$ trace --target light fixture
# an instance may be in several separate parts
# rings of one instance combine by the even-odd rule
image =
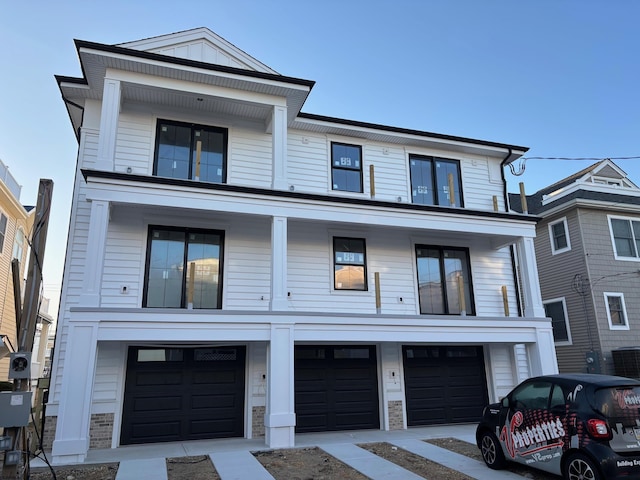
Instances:
[[[9,354],[15,352],[15,350],[8,336],[8,335],[1,334],[0,337],[0,358],[3,358]]]

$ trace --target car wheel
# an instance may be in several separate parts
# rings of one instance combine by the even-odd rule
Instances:
[[[480,445],[481,453],[484,461],[489,468],[496,469],[500,469],[504,468],[506,461],[501,447],[498,440],[494,434],[488,431],[481,432]]]
[[[592,460],[583,454],[579,453],[573,453],[567,460],[565,471],[563,476],[565,480],[600,480],[602,477],[597,467]]]

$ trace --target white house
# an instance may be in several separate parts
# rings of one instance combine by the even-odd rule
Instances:
[[[79,143],[79,150],[47,419],[54,463],[83,462],[89,448],[116,448],[120,445],[222,437],[264,437],[267,447],[293,447],[297,432],[358,429],[400,429],[413,426],[477,421],[485,402],[497,399],[526,376],[557,372],[552,330],[541,301],[533,244],[536,218],[507,211],[503,168],[528,150],[523,147],[304,113],[300,111],[315,82],[281,75],[207,29],[201,28],[114,46],[76,40],[83,78],[56,77]]]

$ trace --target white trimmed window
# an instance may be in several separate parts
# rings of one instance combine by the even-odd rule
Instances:
[[[551,318],[553,331],[554,339],[556,345],[568,345],[572,344],[565,299],[566,298],[562,297],[543,301],[546,316]]]
[[[18,228],[16,231],[13,247],[12,258],[22,261],[23,254],[24,252],[25,236],[22,228]]]
[[[554,255],[568,251],[571,249],[568,225],[566,217],[560,219],[549,224],[549,232],[552,254]]]
[[[610,329],[613,330],[629,330],[629,325],[627,319],[627,315],[623,293],[618,293],[604,292],[605,305]]]
[[[4,248],[4,244],[6,240],[6,234],[8,221],[7,217],[4,213],[0,213],[0,253],[2,253]]]
[[[614,250],[615,258],[619,260],[636,260],[640,259],[640,219],[636,218],[614,217],[609,216],[610,231]]]

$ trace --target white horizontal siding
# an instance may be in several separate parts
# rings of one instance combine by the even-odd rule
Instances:
[[[463,183],[464,208],[483,210],[494,210],[493,201],[493,197],[496,196],[499,210],[504,212],[504,199],[503,184],[500,182],[492,181],[487,160],[481,158],[463,159],[461,165],[461,172]]]
[[[93,393],[93,403],[95,408],[96,404],[100,404],[100,413],[110,412],[114,412],[116,408],[116,395],[121,382],[122,363],[124,360],[120,345],[116,343],[105,343],[103,342],[98,345]]]
[[[407,156],[402,148],[395,146],[386,146],[378,144],[366,145],[363,151],[365,162],[365,191],[370,194],[370,173],[369,166],[373,165],[374,169],[375,187],[375,199],[380,200],[397,202],[399,197],[401,197],[400,201],[405,202],[409,201],[409,176]]]
[[[230,133],[230,154],[228,183],[266,188],[271,187],[272,171],[272,136],[235,128]]]
[[[153,119],[148,115],[136,112],[124,112],[119,115],[117,138],[114,163],[116,171],[127,171],[127,168],[132,168],[132,173],[139,174],[151,174],[153,170],[153,144],[152,146],[154,126]]]
[[[297,191],[326,194],[329,186],[330,162],[327,140],[325,136],[315,135],[309,135],[305,133],[289,131],[288,136],[288,153],[287,172],[289,184],[293,185]]]
[[[476,244],[470,252],[476,311],[479,316],[505,316],[502,289],[503,285],[507,287],[509,306],[509,314],[514,317],[518,316],[517,301],[510,251],[508,247],[495,251]]]
[[[488,347],[492,381],[494,390],[493,394],[494,398],[491,398],[490,401],[497,401],[509,393],[512,388],[518,383],[512,351],[512,347],[508,345],[492,345]]]

